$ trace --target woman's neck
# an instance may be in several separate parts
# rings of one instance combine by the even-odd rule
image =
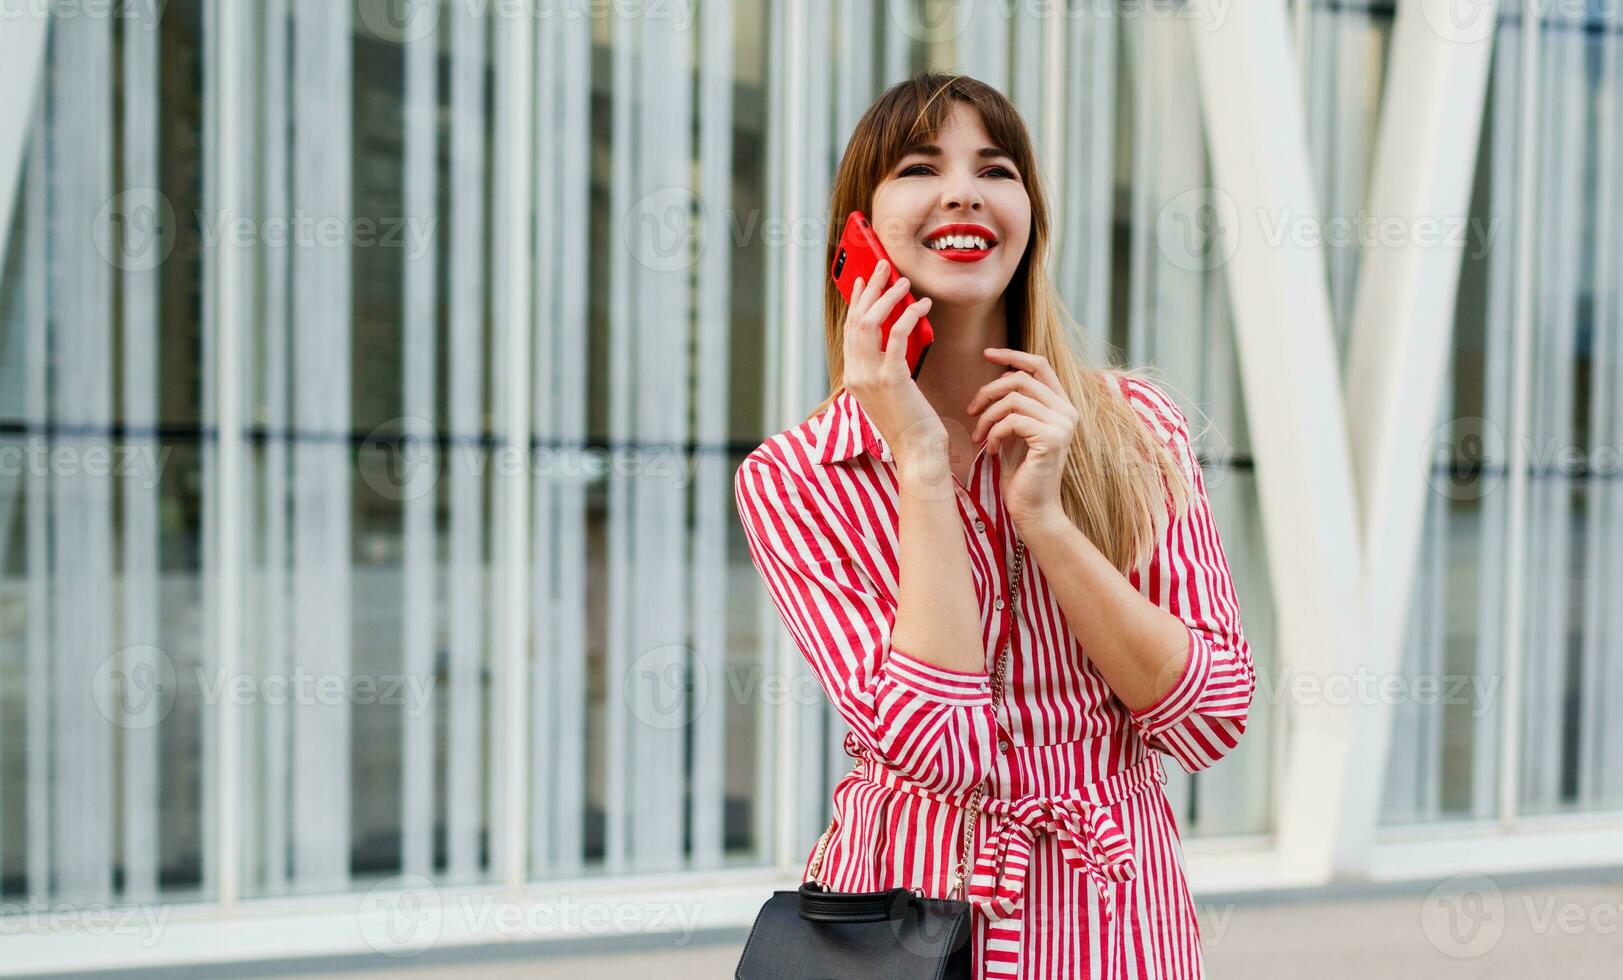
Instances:
[[[928,314],[934,333],[934,340],[917,381],[921,391],[947,425],[953,444],[966,443],[976,421],[964,409],[982,387],[1001,376],[1006,368],[986,359],[983,352],[987,347],[1008,347],[1006,306],[1000,297],[984,306],[968,309],[952,309],[939,305]]]

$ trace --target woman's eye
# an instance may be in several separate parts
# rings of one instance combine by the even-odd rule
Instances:
[[[915,164],[908,167],[901,172],[898,176],[909,176],[917,172],[928,172],[928,165],[919,164]],[[1002,166],[995,166],[988,169],[987,173],[992,174],[996,174],[1007,177],[1014,177],[1013,172],[1007,168]]]

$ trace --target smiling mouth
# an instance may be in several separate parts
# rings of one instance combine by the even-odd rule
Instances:
[[[992,236],[975,233],[955,232],[946,234],[939,234],[923,243],[923,247],[944,261],[959,264],[971,264],[984,261],[999,244]]]
[[[927,250],[939,252],[984,253],[991,251],[997,244],[997,240],[975,235],[945,235],[925,242],[924,246]]]

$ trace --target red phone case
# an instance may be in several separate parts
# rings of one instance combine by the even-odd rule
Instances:
[[[842,294],[850,304],[855,281],[859,277],[869,281],[879,261],[888,257],[865,215],[859,211],[854,211],[848,216],[830,273]],[[921,317],[909,337],[906,355],[912,377],[917,378],[929,347],[933,342],[933,330],[927,317]],[[902,314],[917,298],[909,291],[892,308],[881,328],[881,350],[885,349],[892,327]],[[893,261],[888,268],[886,287],[893,285],[900,276]]]

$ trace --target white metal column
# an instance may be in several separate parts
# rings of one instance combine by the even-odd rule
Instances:
[[[1404,231],[1390,247],[1381,235],[1363,245],[1349,340],[1346,396],[1365,556],[1363,574],[1370,618],[1364,665],[1379,678],[1399,673],[1428,489],[1423,459],[1451,354],[1456,292],[1465,238],[1446,232],[1467,227],[1493,35],[1451,37],[1433,25],[1448,23],[1453,0],[1405,0],[1399,5],[1390,51],[1369,194],[1369,213],[1382,223],[1401,220]],[[1364,867],[1378,818],[1393,714],[1387,698],[1360,706],[1355,750],[1349,757],[1337,865],[1343,872],[1358,873]],[[1493,22],[1495,4],[1490,0],[1473,14]]]
[[[532,108],[535,32],[526,20],[515,29],[499,30],[495,46],[496,78],[494,183],[500,207],[493,212],[492,334],[498,355],[491,368],[496,392],[497,442],[527,465],[496,467],[494,492],[497,534],[494,559],[499,585],[494,655],[492,774],[496,800],[491,820],[493,851],[490,874],[512,890],[520,889],[528,876],[528,809],[531,768],[527,748],[529,736],[529,530],[531,415],[530,313],[534,115]]]
[[[1522,286],[1514,291],[1512,381],[1507,484],[1510,519],[1506,553],[1503,688],[1512,693],[1504,705],[1499,757],[1497,814],[1506,829],[1516,821],[1520,805],[1519,780],[1524,722],[1520,697],[1523,682],[1526,616],[1527,504],[1530,495],[1526,441],[1531,399],[1535,320],[1533,278],[1539,237],[1534,232],[1539,217],[1536,194],[1537,164],[1540,156],[1538,100],[1540,72],[1541,8],[1536,4],[1521,4],[1520,46],[1521,84],[1518,101],[1520,142],[1517,147],[1517,161],[1515,282]]]
[[[242,650],[243,538],[242,506],[246,459],[242,434],[244,392],[243,339],[248,330],[248,297],[254,255],[227,234],[212,254],[214,297],[205,331],[213,337],[217,476],[213,566],[218,573],[212,634],[213,664],[223,677],[241,677],[245,669]],[[217,0],[209,13],[217,26],[211,37],[216,75],[210,97],[211,153],[216,164],[215,199],[209,204],[227,215],[245,214],[251,176],[249,160],[251,120],[241,110],[252,92],[254,63],[246,54],[252,10],[233,0]],[[205,809],[213,812],[214,879],[219,903],[228,908],[239,900],[242,891],[241,828],[245,764],[241,748],[245,706],[236,698],[221,698],[212,708],[212,735],[217,744],[210,758],[213,798]]]
[[[11,223],[19,190],[19,179],[28,142],[25,138],[29,130],[39,89],[46,46],[48,19],[47,13],[34,5],[26,5],[5,21],[5,29],[0,31],[0,91],[14,94],[0,101],[0,269],[4,268]]]
[[[1272,230],[1279,221],[1316,221],[1317,212],[1304,133],[1299,81],[1285,0],[1254,0],[1194,20],[1195,47],[1217,198],[1229,212],[1223,219],[1224,249],[1233,249],[1224,269],[1233,296],[1238,352],[1255,455],[1258,492],[1266,523],[1265,541],[1278,603],[1283,675],[1325,678],[1344,673],[1357,661],[1365,631],[1359,598],[1359,554],[1352,467],[1322,252],[1317,242],[1286,235],[1274,242]],[[1290,739],[1279,786],[1278,858],[1280,878],[1313,881],[1329,877],[1348,759],[1355,750],[1350,714],[1318,697],[1288,704]]]

